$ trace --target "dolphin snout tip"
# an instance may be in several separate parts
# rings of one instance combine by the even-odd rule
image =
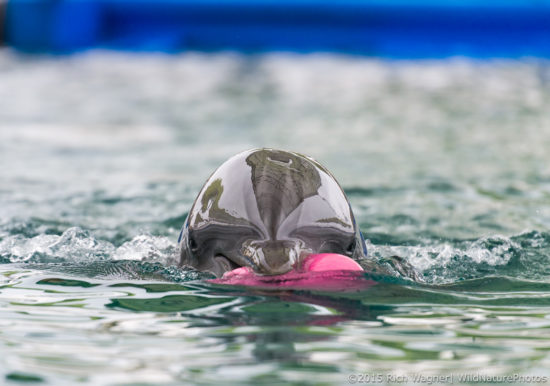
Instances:
[[[294,269],[294,264],[287,263],[282,265],[274,266],[263,264],[256,266],[253,270],[256,274],[264,276],[271,276],[282,275],[291,271]]]
[[[282,275],[296,269],[303,253],[300,247],[295,243],[279,241],[263,241],[261,242],[252,242],[246,246],[243,253],[251,263],[251,267],[254,272],[259,275],[266,276]]]

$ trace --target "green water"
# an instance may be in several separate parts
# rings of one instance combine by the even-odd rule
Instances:
[[[250,57],[230,54],[139,55],[96,52],[68,57],[28,57],[0,50],[0,380],[0,384],[105,385],[250,384],[379,384],[476,383],[541,384],[550,381],[550,64],[533,58],[519,61],[474,61],[459,58],[441,61],[389,61],[341,56],[276,54]],[[324,293],[312,291],[261,292],[206,284],[207,275],[176,269],[177,236],[190,206],[206,177],[227,158],[244,149],[263,146],[278,147],[311,155],[330,169],[346,190],[367,243],[369,255],[382,264],[392,255],[401,256],[417,269],[423,283],[411,283],[399,277],[377,278],[379,284],[358,293]]]

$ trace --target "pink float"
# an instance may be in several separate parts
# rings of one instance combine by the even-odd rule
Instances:
[[[225,273],[222,278],[207,281],[214,284],[243,286],[267,289],[310,289],[334,291],[353,291],[365,289],[377,283],[365,278],[363,274],[363,269],[358,263],[347,256],[329,253],[313,254],[306,258],[301,267],[281,275],[269,276],[256,275],[250,267],[241,267]]]

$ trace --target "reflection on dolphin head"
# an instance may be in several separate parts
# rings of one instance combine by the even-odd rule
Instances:
[[[237,154],[221,165],[205,183],[191,209],[180,234],[181,265],[212,272],[218,276],[227,271],[243,266],[250,267],[257,273],[263,275],[278,275],[300,267],[304,258],[313,253],[338,253],[357,259],[366,258],[366,247],[345,194],[334,178],[326,169],[311,158],[292,152],[269,149],[256,149]]]

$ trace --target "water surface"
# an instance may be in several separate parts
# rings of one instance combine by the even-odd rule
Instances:
[[[550,378],[550,151],[550,66],[536,59],[476,61],[459,58],[439,61],[387,61],[347,56],[273,54],[257,56],[190,53],[172,56],[95,52],[67,57],[28,57],[0,50],[0,383],[87,384],[270,384],[348,384],[349,375],[361,375],[371,383],[415,383],[414,375],[452,376],[453,383],[463,383],[458,376],[514,376],[517,384],[537,376]],[[387,256],[400,255],[418,270],[424,284],[411,283],[399,277],[381,278],[379,284],[362,292],[334,293],[291,291],[276,294],[242,289],[224,289],[204,282],[210,276],[176,269],[176,239],[193,199],[210,173],[229,156],[251,147],[279,147],[311,155],[331,170],[347,192],[368,245],[369,255],[383,264]]]

